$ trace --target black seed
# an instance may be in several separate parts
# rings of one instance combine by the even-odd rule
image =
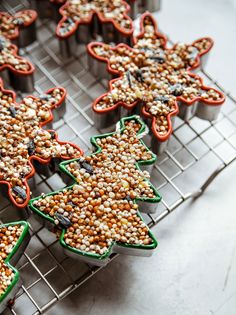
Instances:
[[[1,39],[0,40],[0,52],[4,50],[5,46],[5,42]]]
[[[130,71],[128,71],[127,70],[126,75],[129,85],[129,87],[132,87],[132,84]]]
[[[193,77],[189,77],[187,78],[188,82],[192,83],[196,83],[196,79]]]
[[[130,201],[134,200],[129,196],[127,196],[126,195],[125,200]]]
[[[46,94],[42,94],[38,97],[42,100],[49,100],[51,97],[51,95]]]
[[[72,225],[71,221],[69,220],[70,219],[57,212],[55,214],[55,218],[59,221],[59,225],[63,228],[67,229],[68,228]]]
[[[151,48],[147,47],[143,47],[139,50],[146,52],[147,51],[153,51]]]
[[[8,108],[10,112],[11,116],[15,118],[16,116],[16,111],[15,107],[11,106],[8,107],[10,108]]]
[[[55,133],[56,135],[55,131],[51,130],[49,132],[51,136],[51,139],[55,139]]]
[[[140,69],[136,70],[133,74],[133,75],[138,82],[143,83],[144,79],[143,78],[142,71],[143,70]]]
[[[76,207],[76,203],[75,205],[72,201],[70,201],[67,203],[73,207]]]
[[[93,167],[88,163],[84,161],[82,162],[80,162],[81,169],[82,168],[84,168],[85,169],[87,173],[92,174],[93,174]]]
[[[24,25],[24,20],[21,18],[16,18],[17,19],[14,19],[13,23],[16,25],[20,25],[18,26]]]
[[[180,84],[174,84],[176,85],[171,85],[169,89],[171,94],[175,95],[173,96],[178,96],[182,95],[183,91],[183,86]]]
[[[18,186],[13,187],[12,189],[15,194],[23,199],[26,199],[27,197],[27,195],[25,191],[22,187]]]
[[[70,24],[74,24],[74,20],[72,18],[68,17],[66,22],[68,22]]]
[[[169,99],[168,97],[163,95],[161,95],[157,96],[154,100],[155,101],[159,101],[164,103],[168,103]]]
[[[31,139],[28,144],[27,146],[28,152],[28,153],[31,157],[35,152],[35,147],[33,139]]]
[[[159,52],[159,53],[153,56],[150,56],[149,59],[151,59],[157,62],[162,64],[163,63],[164,63],[166,59],[165,56],[164,52]]]

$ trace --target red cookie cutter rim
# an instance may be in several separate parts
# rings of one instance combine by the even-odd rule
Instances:
[[[119,25],[116,25],[115,20],[114,18],[110,18],[106,19],[102,17],[101,13],[96,10],[92,10],[89,17],[86,22],[85,20],[78,21],[74,21],[75,23],[75,27],[69,32],[68,32],[66,36],[62,36],[59,32],[59,30],[63,22],[64,23],[67,19],[67,18],[63,12],[64,9],[67,5],[67,1],[60,7],[59,12],[60,13],[62,17],[60,21],[58,23],[56,29],[56,33],[57,37],[61,40],[69,38],[71,35],[75,33],[79,26],[80,25],[86,25],[91,23],[94,15],[98,15],[97,16],[101,22],[102,23],[106,24],[111,23],[118,32],[127,37],[132,36],[134,29],[133,21],[132,20],[128,14],[129,11],[130,13],[130,6],[126,2],[122,0],[122,2],[126,8],[125,13],[122,15],[127,18],[126,19],[130,20],[131,26],[131,28],[129,32],[125,32]]]
[[[34,10],[20,10],[13,16],[9,14],[6,12],[0,12],[0,18],[1,16],[12,17],[20,17],[20,14],[26,12],[30,12],[31,14],[31,20],[29,22],[25,22],[24,25],[20,26],[17,26],[16,25],[14,34],[13,34],[9,36],[1,35],[10,40],[14,40],[19,37],[19,29],[22,28],[26,28],[32,24],[34,23],[38,16],[37,12]]]
[[[202,56],[208,53],[212,48],[214,44],[214,40],[210,37],[201,37],[201,38],[194,41],[191,45],[193,46],[200,40],[208,40],[210,43],[209,47],[205,50],[197,55],[195,62],[192,66],[187,68],[186,70],[188,75],[192,77],[197,78],[200,80],[201,84],[203,90],[207,90],[210,88],[203,84],[203,79],[199,76],[191,72],[190,71],[195,69],[201,66],[201,56]],[[144,33],[145,33],[144,26],[144,18],[149,17],[152,21],[154,27],[154,31],[157,36],[162,38],[165,42],[163,46],[165,50],[171,50],[175,48],[178,44],[177,42],[173,47],[168,49],[166,46],[167,44],[167,36],[158,32],[158,27],[157,23],[153,17],[148,11],[141,16],[140,21],[140,28],[141,32],[136,36],[133,37],[133,41],[134,45],[136,44],[138,39],[143,37]],[[204,103],[214,106],[221,105],[225,102],[225,97],[223,93],[211,87],[210,89],[211,89],[215,91],[221,95],[221,100],[215,101],[204,100]],[[180,96],[178,96],[177,98],[176,96],[176,101],[181,101],[187,105],[187,106],[191,105],[196,101],[200,101],[202,97],[197,97],[194,99],[189,101],[185,100]],[[96,58],[94,54],[93,56]]]
[[[66,4],[64,3],[68,0],[51,0],[49,1],[53,4],[60,5]]]
[[[0,184],[4,184],[8,186],[8,193],[9,197],[15,206],[19,208],[23,208],[26,207],[31,197],[30,194],[30,189],[28,183],[28,179],[34,176],[36,172],[36,171],[32,163],[32,160],[36,160],[40,162],[42,164],[47,164],[54,158],[43,159],[39,157],[33,155],[28,158],[28,162],[32,170],[31,171],[22,181],[26,188],[26,192],[27,198],[26,198],[24,203],[20,204],[16,202],[11,193],[12,186],[11,185],[8,181],[4,180],[0,180]],[[65,89],[61,87],[56,87],[48,90],[43,94],[50,94],[55,88],[59,89],[64,92],[60,100],[56,103],[52,109],[59,107],[65,100],[66,95],[67,93]],[[58,138],[58,137],[57,133],[53,130],[46,130],[47,132],[51,131],[55,132],[55,137],[56,141],[60,144],[69,144],[79,151],[80,153],[79,157],[83,154],[83,150],[82,150],[75,144],[71,142],[61,141]],[[0,79],[0,90],[12,95],[13,101],[14,103],[19,104],[14,100],[16,99],[16,95],[14,91],[4,89],[3,86],[1,78]],[[52,121],[54,117],[51,109],[49,109],[50,115],[50,116],[47,120],[42,123],[39,123],[39,127],[43,127],[46,124]],[[67,160],[71,159],[71,157],[66,157],[62,155],[60,159]],[[38,99],[34,95],[30,95],[25,98],[29,98]]]
[[[0,72],[6,69],[10,70],[12,72],[16,75],[25,76],[33,74],[33,73],[35,70],[35,68],[31,62],[26,59],[25,59],[27,62],[30,67],[30,69],[25,71],[21,70],[17,70],[11,65],[7,63],[6,63],[1,66],[0,67]],[[19,55],[18,54],[18,47],[15,45],[11,43],[12,53],[17,59],[24,59]]]
[[[118,102],[111,107],[103,109],[98,109],[95,107],[100,100],[106,95],[112,91],[112,84],[117,80],[121,79],[124,76],[120,72],[111,68],[110,64],[108,59],[97,55],[94,52],[93,47],[102,46],[104,45],[104,43],[98,42],[92,42],[87,45],[87,51],[91,56],[99,61],[107,63],[107,69],[108,73],[113,74],[119,75],[119,77],[115,79],[109,80],[109,88],[108,92],[104,93],[95,100],[92,105],[93,110],[98,114],[105,114],[115,109],[119,106],[122,106],[128,109],[133,108],[139,101],[138,100],[133,103],[129,105],[123,102]],[[167,118],[169,128],[167,132],[164,136],[160,136],[154,127],[156,122],[157,118],[149,113],[145,110],[145,106],[142,107],[142,112],[145,117],[152,119],[152,130],[156,138],[161,142],[166,141],[170,136],[173,130],[172,122],[171,121],[171,117],[177,115],[179,111],[178,101],[182,102],[187,106],[191,106],[194,102],[203,100],[201,96],[199,96],[189,101],[181,97],[183,96],[176,96],[175,109],[166,116]],[[206,39],[210,40],[211,44],[206,50],[201,53],[199,53],[194,64],[186,70],[188,75],[195,78],[197,77],[200,81],[202,90],[209,90],[209,88],[217,92],[221,97],[221,99],[217,101],[212,101],[204,99],[204,103],[211,106],[218,106],[223,104],[225,100],[225,96],[222,92],[217,90],[212,87],[208,87],[203,84],[203,79],[199,76],[189,71],[201,66],[201,62],[200,57],[205,54],[209,52],[212,47],[214,43],[213,39],[209,37],[204,37],[200,39]],[[137,40],[143,36],[145,31],[144,28],[144,19],[147,17],[151,18],[154,27],[154,31],[156,35],[164,40],[164,47],[167,51],[170,49],[166,48],[167,38],[164,34],[159,33],[157,29],[157,24],[150,13],[146,12],[141,16],[140,23],[140,27],[141,33],[137,36],[133,36],[133,40],[134,46],[137,42]],[[115,50],[121,46],[126,48],[127,50],[134,49],[123,42],[117,45],[108,49]],[[199,41],[199,39],[193,42],[193,44]],[[178,44],[176,44],[172,47],[174,47]]]

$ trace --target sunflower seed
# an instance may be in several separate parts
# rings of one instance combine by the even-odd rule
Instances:
[[[17,18],[13,20],[13,24],[21,26],[22,25],[24,25],[24,21],[23,18]]]
[[[137,71],[133,73],[133,75],[138,82],[142,83],[144,81],[142,73],[142,70],[141,69],[137,69],[139,70],[135,70]]]
[[[5,41],[2,39],[0,39],[0,52],[4,50],[5,46]]]
[[[59,221],[59,225],[63,228],[67,229],[68,228],[72,225],[71,221],[69,220],[70,219],[57,212],[55,214],[55,218]]]
[[[55,134],[56,134],[54,130],[50,130],[49,132],[51,136],[51,139],[55,139]]]
[[[93,167],[88,163],[84,161],[82,162],[80,162],[81,169],[82,168],[83,168],[88,172],[86,173],[93,174]]]
[[[12,189],[15,194],[23,199],[26,199],[27,197],[27,195],[25,191],[22,187],[18,186],[14,186]]]
[[[28,152],[28,153],[31,157],[35,152],[35,147],[33,139],[31,139],[28,144],[27,146]]]
[[[179,84],[171,85],[169,89],[171,94],[175,95],[173,96],[178,96],[182,95],[183,91],[183,87],[182,85],[178,83]]]
[[[39,94],[39,98],[42,100],[46,100],[45,101],[50,99],[51,97],[51,95],[45,94],[41,94],[40,96]]]
[[[164,52],[160,51],[162,52],[160,52],[157,54],[153,56],[150,56],[149,59],[151,59],[161,64],[165,62],[166,59],[165,56]]]
[[[128,71],[127,70],[126,75],[129,85],[129,87],[132,87],[132,83],[130,71]]]
[[[16,116],[16,111],[15,107],[11,106],[8,107],[10,108],[8,108],[12,117],[15,118]]]
[[[164,103],[168,103],[169,99],[168,97],[163,95],[161,95],[157,96],[154,100],[155,101],[159,101]]]

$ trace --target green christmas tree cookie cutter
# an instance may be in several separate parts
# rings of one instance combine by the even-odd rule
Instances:
[[[152,243],[147,245],[139,244],[130,244],[113,241],[109,248],[105,253],[100,255],[79,250],[66,244],[64,237],[67,229],[62,229],[62,232],[60,236],[60,243],[66,251],[66,255],[100,266],[106,265],[109,260],[110,255],[113,253],[129,254],[137,256],[150,256],[158,244],[156,239],[150,229],[148,232],[149,236],[152,240]],[[59,167],[61,171],[70,177],[75,182],[74,184],[63,189],[34,198],[29,201],[29,208],[34,212],[51,223],[50,226],[55,226],[54,218],[44,213],[34,206],[34,202],[40,199],[60,193],[66,190],[72,189],[75,184],[77,184],[76,179],[67,169],[67,165],[74,161],[80,161],[79,157],[71,160],[62,162]],[[143,122],[136,114],[132,116],[122,118],[119,122],[119,132],[122,133],[125,128],[125,123],[132,120],[140,124],[141,127],[137,133],[137,136],[142,135],[147,129],[146,125]],[[161,199],[161,197],[153,185],[147,180],[155,196],[154,198],[142,197],[144,198],[136,198],[133,202],[138,204],[145,202],[151,205],[158,203]],[[140,138],[141,143],[151,154],[151,159],[147,160],[142,160],[135,163],[137,169],[152,165],[156,160],[156,155],[151,152]],[[102,151],[101,147],[97,143],[97,139],[101,139],[115,134],[116,132],[93,136],[90,141],[96,150],[91,155],[96,155]],[[138,210],[137,215],[144,221]],[[153,210],[147,211],[140,210],[143,212],[153,212]]]
[[[24,227],[23,231],[18,239],[16,244],[12,250],[4,261],[4,263],[7,267],[13,271],[14,275],[14,276],[11,283],[2,295],[0,295],[0,314],[6,308],[9,301],[9,300],[13,299],[15,295],[18,290],[21,283],[20,278],[20,274],[18,270],[12,264],[16,264],[18,260],[19,260],[23,253],[30,240],[29,225],[27,222],[23,221],[17,221],[9,223],[5,224],[0,224],[0,229],[4,227],[19,225]]]

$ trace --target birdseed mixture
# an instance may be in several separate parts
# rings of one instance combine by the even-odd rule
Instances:
[[[0,296],[3,294],[11,283],[14,277],[14,271],[7,266],[4,262],[5,260],[9,255],[12,251],[22,233],[24,229],[24,225],[15,225],[11,226],[4,226],[0,227]]]
[[[94,110],[98,112],[105,112],[109,109],[113,109],[120,104],[124,103],[130,108],[140,103],[143,105],[143,112],[155,121],[153,130],[157,137],[162,137],[166,135],[170,128],[170,122],[168,118],[173,113],[177,114],[178,102],[191,103],[197,100],[207,103],[218,104],[224,102],[224,96],[218,91],[213,88],[204,86],[200,77],[188,71],[198,63],[200,56],[208,51],[212,45],[212,41],[207,38],[200,39],[189,45],[185,44],[177,44],[170,48],[166,48],[166,38],[157,32],[155,22],[152,16],[146,13],[143,17],[141,24],[144,30],[135,40],[134,46],[130,47],[124,44],[120,44],[114,47],[100,43],[93,43],[89,46],[93,56],[108,62],[110,72],[119,75],[119,78],[112,82],[110,91],[96,100],[93,106]]]
[[[97,145],[101,148],[100,152],[72,161],[67,165],[67,169],[76,179],[76,184],[52,195],[43,196],[33,202],[33,206],[54,219],[54,223],[66,230],[64,237],[65,243],[69,246],[83,252],[101,255],[107,253],[114,242],[126,244],[147,245],[153,242],[149,235],[149,230],[138,214],[138,204],[134,202],[136,198],[146,199],[152,199],[157,196],[147,179],[149,175],[146,171],[142,171],[137,168],[136,163],[142,161],[146,161],[153,159],[153,155],[143,144],[137,136],[141,124],[131,119],[131,121],[126,122],[124,131],[122,133],[118,132],[108,136],[96,138]]]
[[[59,142],[54,131],[47,131],[42,129],[42,125],[46,123],[52,119],[51,109],[57,107],[65,96],[65,90],[60,88],[54,88],[48,93],[38,98],[31,96],[24,98],[20,104],[15,103],[15,97],[13,93],[5,90],[0,85],[0,177],[0,181],[10,184],[10,193],[12,197],[19,206],[27,201],[29,192],[29,188],[27,183],[27,179],[33,171],[33,167],[30,161],[33,156],[40,161],[48,162],[52,158],[58,158],[67,159],[80,156],[80,151],[72,144]]]

